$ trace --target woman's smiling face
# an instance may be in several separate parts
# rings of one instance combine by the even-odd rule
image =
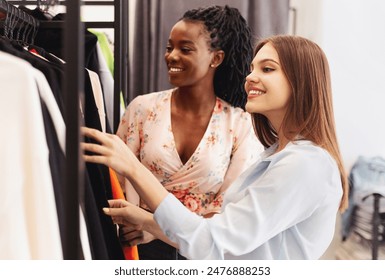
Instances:
[[[260,49],[254,58],[251,65],[251,73],[246,77],[245,88],[248,95],[246,110],[250,113],[259,113],[264,115],[273,123],[280,124],[284,117],[292,94],[289,82],[281,66],[278,54],[274,47],[269,42]]]
[[[212,75],[207,75],[214,53],[214,52],[210,50],[209,41],[209,36],[202,22],[195,22],[185,21],[181,20],[175,24],[170,33],[165,55],[165,59],[168,69],[169,80],[172,85],[180,87],[183,86],[192,86],[206,79],[212,80]]]

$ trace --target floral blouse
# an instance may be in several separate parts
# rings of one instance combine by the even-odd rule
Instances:
[[[142,95],[135,98],[128,106],[123,116],[118,129],[117,134],[137,156],[142,163],[153,173],[163,186],[184,204],[190,210],[200,215],[204,215],[211,212],[219,212],[222,204],[224,192],[237,177],[255,161],[263,149],[256,137],[253,130],[250,115],[239,108],[233,107],[226,102],[218,98],[206,131],[195,151],[188,161],[184,165],[177,152],[171,125],[171,97],[173,90],[169,90]],[[147,208],[144,202],[139,202],[143,208]]]

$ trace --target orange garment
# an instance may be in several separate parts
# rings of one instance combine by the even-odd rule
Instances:
[[[112,195],[114,199],[125,199],[124,194],[119,182],[116,174],[114,170],[110,168],[109,167],[110,178],[112,189]],[[125,257],[126,260],[139,260],[139,256],[137,248],[137,246],[131,246],[133,247],[127,246],[123,246],[123,250]]]

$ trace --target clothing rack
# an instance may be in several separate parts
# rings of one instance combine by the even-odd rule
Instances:
[[[0,22],[0,26],[4,29],[4,36],[13,40],[15,39],[13,33],[14,29],[18,29],[16,36],[16,40],[23,43],[27,43],[30,35],[31,37],[31,43],[33,43],[33,39],[36,32],[39,26],[39,21],[30,15],[10,4],[4,0],[0,0],[0,18],[6,20]],[[24,28],[23,35],[25,37],[19,38],[21,28]]]
[[[127,100],[129,84],[128,75],[128,43],[129,29],[128,12],[129,6],[127,0],[94,1],[60,0],[57,4],[66,6],[68,21],[74,22],[74,20],[71,15],[73,2],[79,6],[114,6],[114,21],[101,21],[81,22],[79,28],[73,30],[74,34],[81,32],[86,28],[113,28],[114,30],[114,84],[114,109],[113,126],[111,129],[116,133],[120,119],[120,94],[122,94],[125,101]],[[74,26],[67,27],[65,21],[43,21],[38,24],[42,28],[65,28],[66,31]],[[35,5],[39,2],[35,0],[3,0],[13,5]],[[6,10],[7,5],[0,1],[0,11],[4,5],[4,12]],[[14,10],[18,8],[12,6]],[[79,9],[79,17],[80,15],[80,7]],[[70,41],[73,37],[69,37]]]
[[[35,19],[31,16],[20,10],[16,7],[12,5],[10,5],[8,4],[12,1],[7,1],[4,0],[0,1],[0,11],[6,13],[10,12],[11,14],[16,15],[18,16],[18,20],[21,20],[26,23],[31,25],[36,24],[37,24],[37,20]]]
[[[84,100],[84,47],[84,28],[114,28],[114,114],[112,131],[116,132],[120,119],[120,93],[127,97],[128,81],[127,69],[128,61],[128,1],[124,0],[100,1],[89,1],[67,0],[65,1],[58,1],[59,5],[66,5],[66,19],[62,22],[58,21],[54,22],[40,22],[40,28],[64,28],[64,48],[66,51],[63,58],[66,62],[65,69],[63,92],[65,97],[65,121],[67,126],[66,139],[66,170],[64,176],[66,192],[65,202],[66,222],[66,238],[63,242],[63,253],[64,259],[80,259],[79,253],[81,245],[79,241],[79,204],[83,191],[83,177],[85,168],[81,155],[80,144],[82,137],[80,133],[81,119],[79,100]],[[81,9],[82,5],[110,6],[114,5],[114,22],[81,22]],[[9,8],[14,9],[18,9],[14,5],[35,5],[41,2],[33,0],[8,1],[0,0],[0,10],[7,12]]]

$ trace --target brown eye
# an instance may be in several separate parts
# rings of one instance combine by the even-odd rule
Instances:
[[[187,48],[181,48],[181,50],[183,53],[187,53],[191,52],[191,49]]]
[[[276,69],[274,69],[270,67],[263,67],[262,71],[263,69],[263,73],[264,71],[266,73],[274,71]]]

